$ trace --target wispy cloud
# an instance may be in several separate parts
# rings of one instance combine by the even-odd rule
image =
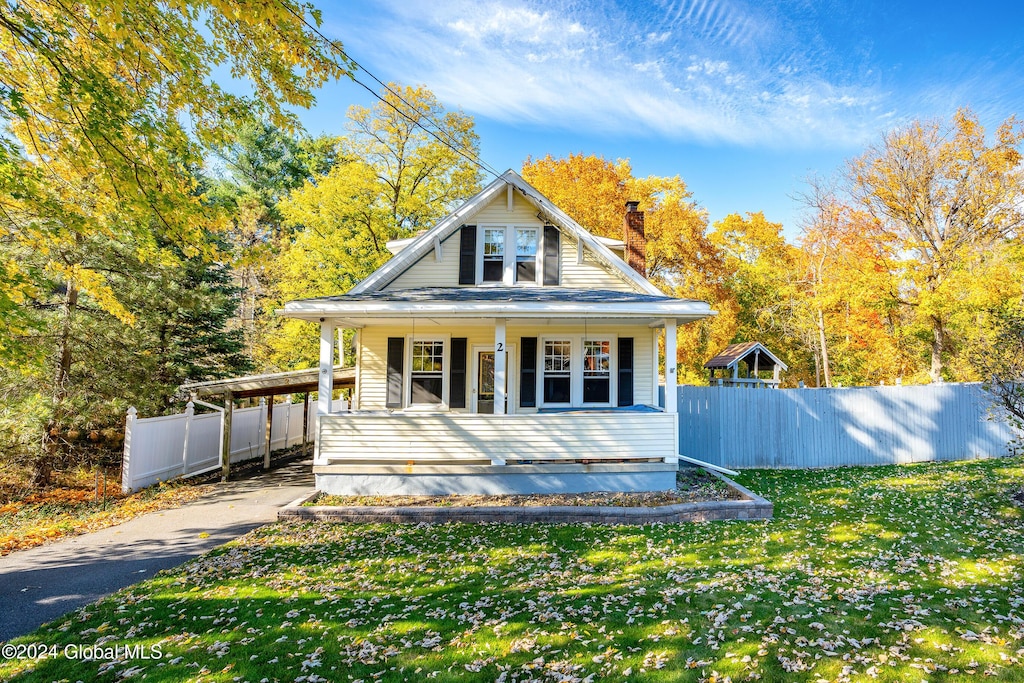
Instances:
[[[426,83],[444,102],[505,123],[528,123],[569,129],[664,136],[671,139],[773,146],[844,146],[858,144],[882,128],[893,107],[893,98],[869,72],[836,69],[832,45],[797,14],[776,12],[770,4],[725,0],[672,0],[626,8],[612,2],[481,0],[410,1],[385,0],[360,19],[360,32],[338,30],[348,46],[381,76],[408,83]]]

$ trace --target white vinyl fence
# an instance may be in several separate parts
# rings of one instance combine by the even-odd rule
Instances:
[[[223,412],[194,415],[194,405],[190,402],[182,414],[140,419],[135,408],[129,408],[126,424],[122,476],[122,490],[127,493],[169,479],[200,474],[220,468],[223,437]],[[231,464],[263,457],[265,452],[267,404],[262,400],[259,406],[233,410],[232,415],[231,446]],[[287,448],[303,442],[303,405],[285,402],[274,404],[271,452]],[[315,439],[316,403],[310,401],[307,440]],[[347,401],[335,400],[331,410],[335,412],[347,410]]]
[[[1008,455],[1015,446],[1011,443],[1018,435],[1003,421],[990,419],[993,399],[979,384],[936,384],[919,386],[889,386],[828,389],[783,389],[768,391],[743,391],[727,387],[679,386],[680,454],[731,468],[802,468],[905,463],[927,461],[970,459]]]

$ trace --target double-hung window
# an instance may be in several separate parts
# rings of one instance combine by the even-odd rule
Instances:
[[[502,282],[504,278],[504,260],[506,251],[505,246],[505,230],[501,228],[484,228],[483,233],[483,249],[482,282]]]
[[[536,283],[538,269],[537,264],[539,233],[538,228],[516,228],[515,232],[516,248],[515,283]]]
[[[537,284],[540,280],[541,269],[540,260],[541,227],[525,227],[508,225],[500,227],[482,227],[479,232],[478,284],[501,284],[508,286],[519,284]]]
[[[572,342],[568,340],[545,340],[543,346],[543,403],[548,404],[571,404],[572,400]]]
[[[412,343],[412,360],[410,372],[410,405],[435,405],[443,403],[444,347],[444,342],[439,340],[425,341],[414,341]]]
[[[583,345],[584,349],[583,358],[583,403],[609,403],[611,394],[611,343],[607,340],[585,340]]]
[[[560,337],[542,338],[540,345],[541,351],[540,380],[541,406],[571,406],[578,407],[615,405],[614,397],[616,389],[615,374],[618,365],[613,355],[614,337],[595,337],[579,335],[565,335]]]

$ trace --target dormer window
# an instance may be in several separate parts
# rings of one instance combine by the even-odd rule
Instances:
[[[501,283],[504,279],[505,266],[504,262],[505,248],[505,228],[485,228],[483,232],[482,267],[482,282],[492,282]]]
[[[551,225],[465,225],[460,228],[458,275],[458,285],[549,286],[558,286],[560,281],[560,234],[558,229]]]
[[[515,226],[493,227],[482,226],[479,230],[479,239],[478,284],[529,285],[539,284],[541,268],[540,260],[541,228]]]
[[[539,230],[535,228],[516,228],[516,249],[515,282],[537,284]]]

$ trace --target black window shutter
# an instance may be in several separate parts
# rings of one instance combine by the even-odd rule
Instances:
[[[559,246],[560,234],[558,229],[553,226],[544,226],[544,246],[543,265],[544,269],[543,276],[543,285],[548,286],[552,285],[556,287],[559,283]]]
[[[476,226],[463,225],[460,231],[460,252],[459,285],[471,285],[475,284],[476,276]]]
[[[451,338],[450,380],[449,407],[453,409],[466,408],[467,350],[467,338]]]
[[[617,405],[621,407],[634,405],[634,338],[618,338],[618,401]]]
[[[402,408],[402,393],[404,365],[404,337],[389,337],[387,349],[387,381],[386,408]]]
[[[536,337],[530,338],[525,337],[520,340],[521,357],[520,362],[520,384],[519,391],[521,407],[536,407],[536,389],[538,340]]]

